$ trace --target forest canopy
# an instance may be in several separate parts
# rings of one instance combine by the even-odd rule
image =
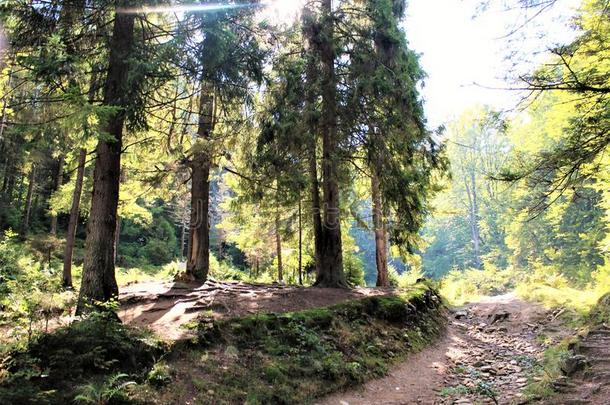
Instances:
[[[543,64],[517,79],[525,98],[518,113],[503,112],[486,105],[473,106],[441,129],[428,125],[421,91],[426,75],[403,27],[407,4],[402,0],[366,0],[324,1],[296,5],[288,20],[270,17],[263,3],[215,3],[159,5],[118,1],[8,1],[0,8],[6,44],[2,52],[0,154],[1,201],[0,222],[7,244],[23,244],[54,273],[61,272],[61,285],[80,287],[80,305],[107,300],[118,294],[117,274],[174,276],[182,280],[204,280],[211,277],[344,287],[362,285],[393,286],[423,277],[440,278],[469,271],[550,272],[579,287],[602,282],[608,274],[609,223],[608,164],[608,25],[606,1],[585,0],[572,22],[576,39],[549,49]],[[3,279],[15,277],[15,271],[3,268]]]
[[[574,10],[555,0],[469,0],[443,3],[415,0],[5,0],[0,1],[0,404],[127,403],[237,403],[241,404],[348,403],[348,389],[380,377],[373,390],[367,385],[355,394],[361,403],[548,403],[559,390],[569,403],[607,404],[610,351],[610,0],[573,0]],[[472,34],[495,32],[506,28],[489,49]],[[529,25],[541,19],[542,33],[528,38]],[[561,20],[544,17],[550,10],[571,12]],[[500,98],[484,96],[482,90],[502,93]],[[503,57],[500,69],[487,62]],[[439,120],[439,109],[453,112]]]

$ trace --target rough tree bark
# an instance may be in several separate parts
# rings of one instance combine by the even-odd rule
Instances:
[[[323,219],[323,241],[321,245],[321,267],[315,285],[322,287],[347,287],[343,269],[342,246],[339,205],[338,152],[337,127],[337,98],[335,66],[334,37],[334,29],[331,0],[322,0],[322,7],[323,22],[321,28],[319,44],[322,64],[322,92],[323,106],[321,119],[322,145],[322,165],[324,206]]]
[[[84,177],[84,173],[87,153],[85,149],[81,148],[79,154],[77,173],[70,212],[70,216],[64,252],[64,257],[62,283],[65,288],[72,288],[72,274],[71,270],[72,266],[72,260],[75,241],[76,232],[78,224],[80,204]]]
[[[117,214],[115,231],[114,246],[114,260],[115,266],[119,258],[119,254],[120,236],[122,224],[122,220],[120,216],[118,215]]]
[[[118,288],[115,277],[114,259],[115,255],[114,246],[117,212],[119,197],[120,173],[123,128],[125,120],[125,107],[129,101],[126,99],[129,68],[129,59],[134,41],[134,26],[135,14],[116,13],[110,49],[108,71],[104,89],[103,105],[119,107],[116,111],[108,117],[103,126],[104,131],[114,139],[100,139],[96,149],[96,160],[93,179],[92,203],[89,217],[83,275],[77,308],[77,314],[81,314],[87,310],[87,304],[94,304],[107,301],[118,296]]]
[[[63,175],[64,157],[63,153],[58,159],[58,165],[55,182],[54,187],[54,191],[58,191],[62,184]],[[54,236],[57,234],[57,215],[53,214],[51,217],[50,234]]]
[[[380,189],[380,183],[377,174],[373,171],[371,178],[372,200],[372,211],[375,241],[377,277],[376,286],[381,287],[389,287],[387,251],[387,233],[383,213],[382,197]]]
[[[118,206],[117,208],[117,212],[115,232],[114,243],[114,259],[115,267],[119,259],[119,255],[120,237],[122,226],[122,219],[118,213]],[[125,178],[125,171],[121,168],[120,181],[119,186],[125,183],[126,179]]]
[[[208,279],[209,268],[209,252],[210,248],[209,223],[209,204],[210,188],[209,177],[211,165],[210,151],[206,148],[197,148],[190,163],[192,176],[191,181],[191,214],[189,236],[189,245],[186,277],[203,282]],[[199,105],[198,137],[204,140],[209,140],[214,126],[214,93],[212,88],[204,83],[201,90]]]

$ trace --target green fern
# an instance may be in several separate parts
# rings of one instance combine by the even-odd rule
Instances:
[[[120,382],[129,375],[118,373],[105,380],[94,382],[81,386],[79,390],[81,393],[74,398],[75,403],[102,405],[108,405],[113,398],[123,397],[125,388],[131,385],[136,385],[135,381]]]

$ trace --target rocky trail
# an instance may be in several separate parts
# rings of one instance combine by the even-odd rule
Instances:
[[[574,332],[560,325],[557,312],[550,312],[538,305],[523,301],[511,294],[491,297],[457,310],[453,315],[445,337],[434,345],[413,356],[395,369],[385,378],[368,383],[356,390],[334,395],[318,403],[322,405],[391,404],[437,404],[441,405],[508,404],[541,403],[535,400],[527,400],[524,391],[529,382],[536,379],[535,372],[545,347],[537,337],[544,334],[546,344],[557,342]],[[575,367],[581,371],[583,381],[565,382],[563,395],[552,400],[549,404],[584,404],[605,405],[610,404],[609,386],[610,364],[609,350],[610,330],[604,329],[590,334],[580,345],[580,350],[589,354],[588,360],[581,358],[582,364]]]

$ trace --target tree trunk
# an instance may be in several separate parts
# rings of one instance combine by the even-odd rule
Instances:
[[[187,266],[187,277],[201,281],[206,281],[209,273],[209,254],[210,246],[209,223],[209,205],[210,187],[209,178],[211,163],[210,150],[196,149],[191,164],[192,177],[191,184],[191,215],[189,237],[189,248]],[[209,140],[214,126],[214,94],[212,89],[204,83],[201,90],[199,112],[198,137],[205,140]]]
[[[5,194],[7,190],[8,186],[9,176],[10,178],[9,169],[9,165],[8,160],[7,158],[4,164],[4,171],[2,185],[0,188],[0,193],[2,193],[2,197],[0,197],[3,201],[5,199],[7,200],[9,199],[7,195]]]
[[[115,252],[114,261],[115,267],[119,259],[119,253],[120,235],[122,223],[122,221],[121,217],[117,215],[116,222],[115,234],[114,243],[114,250]]]
[[[321,256],[323,237],[322,217],[321,216],[322,212],[321,207],[319,187],[317,165],[317,158],[315,136],[316,135],[312,134],[313,140],[311,147],[309,163],[309,173],[311,188],[311,203],[314,239],[314,256],[316,271],[316,277],[320,278],[322,261]]]
[[[58,167],[54,187],[54,191],[58,191],[62,184],[63,172],[64,160],[64,156],[65,155],[61,154],[58,160]],[[57,232],[57,214],[52,214],[51,219],[50,234],[55,236]]]
[[[469,177],[471,178],[465,180],[466,190],[469,202],[469,219],[471,230],[471,236],[473,244],[473,256],[475,268],[481,268],[480,247],[480,235],[478,225],[478,205],[476,189],[476,178],[474,172],[471,171]]]
[[[66,48],[66,55],[69,61],[76,55],[76,50],[72,39],[69,34],[73,31],[76,19],[81,16],[84,10],[85,2],[84,0],[63,1],[58,23],[61,35]],[[63,153],[59,158],[58,163],[58,171],[54,186],[54,191],[58,191],[62,184],[64,157]],[[57,231],[57,215],[53,214],[51,217],[50,234],[56,237]],[[77,87],[74,75],[69,75],[69,81],[70,87]],[[72,64],[67,65],[72,72]]]
[[[318,179],[317,158],[317,150],[318,124],[314,112],[316,108],[316,79],[319,75],[314,58],[310,57],[307,66],[307,92],[306,97],[308,110],[306,119],[310,142],[309,145],[309,161],[308,169],[310,180],[311,203],[314,243],[314,260],[316,272],[316,279],[321,279],[321,267],[322,261],[321,256],[323,237],[323,232],[321,215],[320,188]],[[316,32],[314,17],[310,10],[306,8],[303,11],[303,16],[304,36],[308,37],[309,47],[308,51],[312,53],[317,51],[315,43],[317,39],[315,38]]]
[[[95,305],[99,302],[105,302],[118,296],[118,288],[115,277],[114,259],[115,255],[114,245],[119,194],[122,141],[125,113],[124,108],[129,101],[124,96],[130,92],[127,88],[127,80],[129,73],[129,60],[134,41],[134,14],[116,13],[113,28],[113,34],[110,46],[109,65],[104,91],[103,105],[119,107],[116,111],[108,117],[103,127],[105,133],[109,134],[113,139],[100,139],[96,149],[96,160],[94,172],[92,201],[88,224],[85,259],[83,269],[83,275],[77,308],[77,314],[81,314],[87,310],[87,304]]]
[[[75,241],[76,232],[79,218],[79,210],[83,184],[86,159],[87,152],[84,148],[80,149],[76,180],[73,195],[69,222],[65,248],[64,253],[63,276],[63,286],[70,289],[72,286],[72,276],[71,271],[72,263],[72,259]]]
[[[379,287],[389,287],[387,252],[387,235],[385,223],[379,179],[374,170],[373,169],[371,178],[372,200],[372,211],[375,241],[376,262],[377,274],[377,280],[376,285]]]
[[[8,148],[4,140],[4,135],[5,129],[7,125],[7,108],[8,96],[3,97],[3,101],[0,124],[0,155],[4,157],[3,159],[4,173],[2,186],[1,191],[5,193],[8,183],[8,179],[10,170],[10,160],[9,156],[7,152]],[[11,67],[8,76],[7,84],[6,88],[4,92],[6,94],[9,92],[11,83],[13,68],[13,64],[11,61]],[[10,201],[10,197],[6,201]]]
[[[32,201],[33,193],[35,182],[36,170],[36,166],[32,165],[29,178],[29,182],[25,205],[24,215],[21,228],[20,236],[23,240],[26,238],[29,228],[29,224],[32,206]]]
[[[115,254],[114,257],[114,261],[115,267],[119,260],[119,256],[120,236],[122,224],[122,219],[118,213],[120,204],[120,200],[117,208],[117,212],[115,232],[114,243],[114,250]],[[119,183],[119,189],[121,184],[124,184],[126,180],[125,170],[121,168],[121,171]]]
[[[322,0],[323,23],[320,38],[320,55],[322,62],[322,90],[323,108],[321,120],[321,127],[323,139],[322,146],[322,165],[324,206],[323,221],[323,238],[321,256],[321,267],[315,285],[322,287],[347,287],[343,267],[341,230],[340,226],[338,168],[337,112],[335,62],[335,55],[333,47],[333,22],[331,0]]]
[[[279,211],[276,207],[275,224],[275,228],[276,250],[278,265],[277,269],[278,271],[278,281],[283,282],[283,275],[282,252],[282,248],[280,230],[280,218]]]
[[[86,148],[80,148],[78,161],[76,181],[72,199],[68,229],[64,254],[64,258],[62,283],[65,288],[72,288],[72,261],[77,229],[80,216],[80,204],[84,179],[87,154]],[[88,95],[89,103],[93,103],[95,98],[98,78],[97,70],[94,67],[91,76]]]
[[[7,107],[7,103],[6,98],[8,97],[4,97],[4,100],[1,114],[0,127],[0,140],[3,140],[4,131],[7,124],[7,111],[6,113]],[[9,82],[10,84],[11,73],[9,73]]]
[[[191,214],[189,236],[189,246],[187,266],[187,275],[193,279],[201,281],[206,281],[209,270],[209,223],[208,215],[209,201],[209,165],[207,162],[207,157],[198,157],[192,161],[191,210]]]
[[[192,211],[192,209],[189,213],[189,221],[187,225],[189,227],[188,230],[188,237],[186,241],[187,246],[186,247],[185,261],[186,261],[185,265],[188,265],[188,259],[190,256],[192,240],[190,233],[190,219]]]
[[[21,206],[23,198],[23,189],[25,176],[23,173],[19,173],[17,179],[15,179],[16,181],[17,202],[16,204],[17,206]],[[15,184],[10,184],[10,191],[9,195],[12,195],[13,189],[15,188]]]
[[[302,271],[302,202],[299,196],[298,215],[298,225],[299,229],[298,238],[299,239],[298,244],[298,279],[299,285],[303,286]]]
[[[2,192],[2,196],[0,199],[10,202],[15,181],[15,177],[10,160],[7,153],[4,169],[4,173],[2,187],[0,190]]]
[[[187,222],[185,217],[183,216],[181,224],[180,253],[180,257],[181,261],[184,261],[185,257],[185,246],[186,240]]]

